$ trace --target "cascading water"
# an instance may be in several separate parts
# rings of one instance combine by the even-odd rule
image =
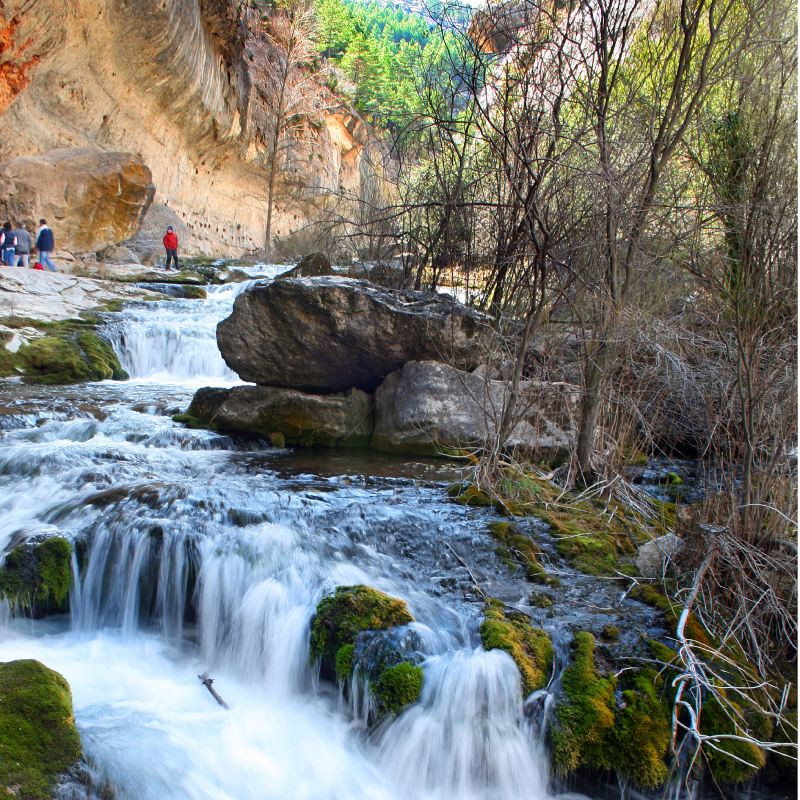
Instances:
[[[396,463],[393,479],[361,479],[356,461],[349,477],[294,468],[287,452],[243,445],[209,432],[188,430],[172,422],[170,415],[187,404],[193,390],[175,384],[230,380],[213,343],[213,327],[227,312],[241,284],[209,292],[209,300],[148,303],[125,312],[109,333],[134,380],[125,384],[104,383],[69,391],[1,384],[0,400],[10,411],[0,443],[0,549],[24,536],[60,534],[76,542],[76,576],[71,595],[71,618],[31,622],[0,615],[3,660],[35,657],[62,673],[72,685],[78,725],[97,788],[110,787],[115,798],[230,798],[459,798],[545,798],[546,762],[524,713],[517,668],[504,652],[484,652],[478,644],[479,600],[452,586],[460,567],[451,552],[466,552],[486,569],[487,581],[501,582],[481,511],[447,503],[441,486],[408,479],[418,467]],[[406,600],[416,620],[412,627],[421,650],[425,677],[421,700],[369,736],[329,686],[318,685],[308,660],[308,625],[319,599],[338,585],[365,583]],[[217,707],[196,677],[210,670],[230,710]]]

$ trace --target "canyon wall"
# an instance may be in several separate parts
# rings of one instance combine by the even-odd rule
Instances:
[[[263,247],[266,212],[267,145],[271,117],[270,98],[259,82],[274,56],[247,12],[238,12],[236,0],[0,0],[0,161],[68,148],[95,149],[135,154],[149,167],[155,188],[154,205],[163,219],[165,206],[187,226],[189,240],[181,242],[184,252],[236,255]],[[379,150],[370,146],[367,127],[356,115],[341,107],[323,86],[317,86],[314,101],[319,109],[318,121],[295,131],[280,172],[272,232],[288,246],[302,251],[314,245],[315,224],[324,218],[333,193],[362,194],[367,162],[374,163]]]

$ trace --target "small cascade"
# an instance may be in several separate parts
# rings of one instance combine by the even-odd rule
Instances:
[[[511,658],[502,651],[476,649],[451,652],[429,658],[425,664],[425,679],[421,701],[407,710],[385,732],[380,743],[379,756],[384,767],[404,789],[406,797],[508,798],[517,797],[546,798],[546,773],[542,768],[536,745],[522,717],[522,701],[519,674]]]
[[[104,332],[111,342],[123,367],[133,379],[154,382],[222,385],[238,382],[237,375],[224,363],[216,343],[216,324],[230,314],[234,299],[257,280],[270,280],[290,268],[289,266],[260,264],[240,270],[252,276],[252,280],[207,287],[207,300],[187,300],[153,301],[134,305],[121,313],[118,319],[106,326]]]

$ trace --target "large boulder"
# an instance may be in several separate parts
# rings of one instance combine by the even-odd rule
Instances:
[[[490,380],[480,374],[463,372],[445,364],[431,361],[412,361],[387,377],[375,394],[375,428],[371,445],[377,449],[395,452],[426,454],[456,450],[467,450],[483,446],[495,435],[501,420],[508,383],[503,381]],[[567,384],[524,381],[519,406],[520,416],[506,445],[542,457],[558,458],[569,451],[574,435],[573,420],[578,399],[577,388]]]
[[[266,437],[278,444],[309,446],[364,446],[369,444],[373,425],[373,404],[371,395],[354,389],[345,394],[315,395],[289,389],[254,386],[243,386],[230,389],[202,389],[197,392],[184,418],[187,422],[223,432],[252,434]]]
[[[257,283],[237,298],[231,315],[217,326],[217,342],[227,364],[244,380],[262,385],[288,387],[311,391],[334,392],[356,387],[366,391],[373,391],[387,375],[411,360],[442,359],[468,369],[480,363],[483,340],[490,326],[486,317],[451,300],[419,292],[409,292],[379,288],[367,282],[339,277],[322,277]]]
[[[134,154],[90,149],[63,149],[36,156],[14,158],[0,163],[0,184],[5,188],[0,195],[0,216],[16,223],[25,222],[29,231],[36,231],[40,217],[46,218],[54,231],[57,248],[77,252],[95,252],[132,236],[139,228],[141,221],[152,201],[155,190],[150,170],[140,157]]]

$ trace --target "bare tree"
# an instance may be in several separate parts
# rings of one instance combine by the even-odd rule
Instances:
[[[264,250],[267,257],[271,256],[273,247],[272,225],[276,194],[276,180],[293,136],[320,113],[318,99],[320,92],[319,76],[313,73],[311,67],[316,54],[317,23],[313,5],[305,0],[286,0],[270,9],[269,13],[258,12],[259,27],[268,44],[269,67],[266,72],[264,83],[258,87],[264,98],[269,111],[267,149],[267,215],[265,229]]]

